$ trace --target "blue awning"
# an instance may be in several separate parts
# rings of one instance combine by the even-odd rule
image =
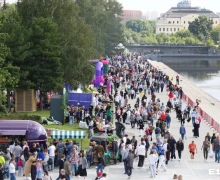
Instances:
[[[54,130],[56,131],[51,131],[51,138],[54,139],[60,139],[58,138],[67,139],[84,139],[85,137],[85,132],[83,131],[68,131],[62,130],[64,131],[60,130],[62,131]]]

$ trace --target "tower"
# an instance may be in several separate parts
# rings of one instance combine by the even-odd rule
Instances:
[[[183,8],[187,8],[191,7],[191,0],[184,0],[180,1],[177,5],[177,7]]]

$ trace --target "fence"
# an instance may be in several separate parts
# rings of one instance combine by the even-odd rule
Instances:
[[[205,112],[205,110],[204,110],[200,107],[198,107],[198,112],[199,114],[203,119],[204,120],[212,127],[213,127],[213,129],[219,133],[220,133],[220,125],[217,121],[217,119],[212,118],[210,115]],[[196,100],[194,100],[194,101],[185,94],[183,94],[182,99],[188,104],[192,107],[194,107],[194,102],[196,102]],[[155,68],[151,63],[151,65],[154,69],[158,69],[156,68]]]

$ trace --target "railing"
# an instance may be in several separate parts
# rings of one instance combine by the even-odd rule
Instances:
[[[178,47],[182,47],[187,46],[185,47],[189,46],[192,47],[190,46],[197,47],[206,47],[205,44],[176,44],[168,43],[170,44],[166,43],[154,43],[140,44],[132,44],[134,43],[130,44],[129,43],[125,44],[125,47],[128,46],[163,46]]]

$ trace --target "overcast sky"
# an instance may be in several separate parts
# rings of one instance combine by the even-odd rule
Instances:
[[[150,11],[157,11],[161,13],[164,13],[169,10],[170,7],[176,7],[178,2],[182,1],[180,0],[119,0],[117,1],[123,4],[124,9],[129,10],[140,10],[144,13]],[[193,7],[197,6],[203,8],[209,9],[215,12],[220,12],[220,0],[191,0],[191,3]]]
[[[150,11],[157,11],[161,13],[165,13],[171,7],[175,7],[180,0],[119,0],[117,1],[123,4],[124,9],[131,10],[140,10],[144,13]],[[191,0],[192,6],[200,6],[198,7],[209,9],[215,12],[220,12],[220,0]],[[12,3],[18,1],[16,0],[6,0],[6,2]]]

